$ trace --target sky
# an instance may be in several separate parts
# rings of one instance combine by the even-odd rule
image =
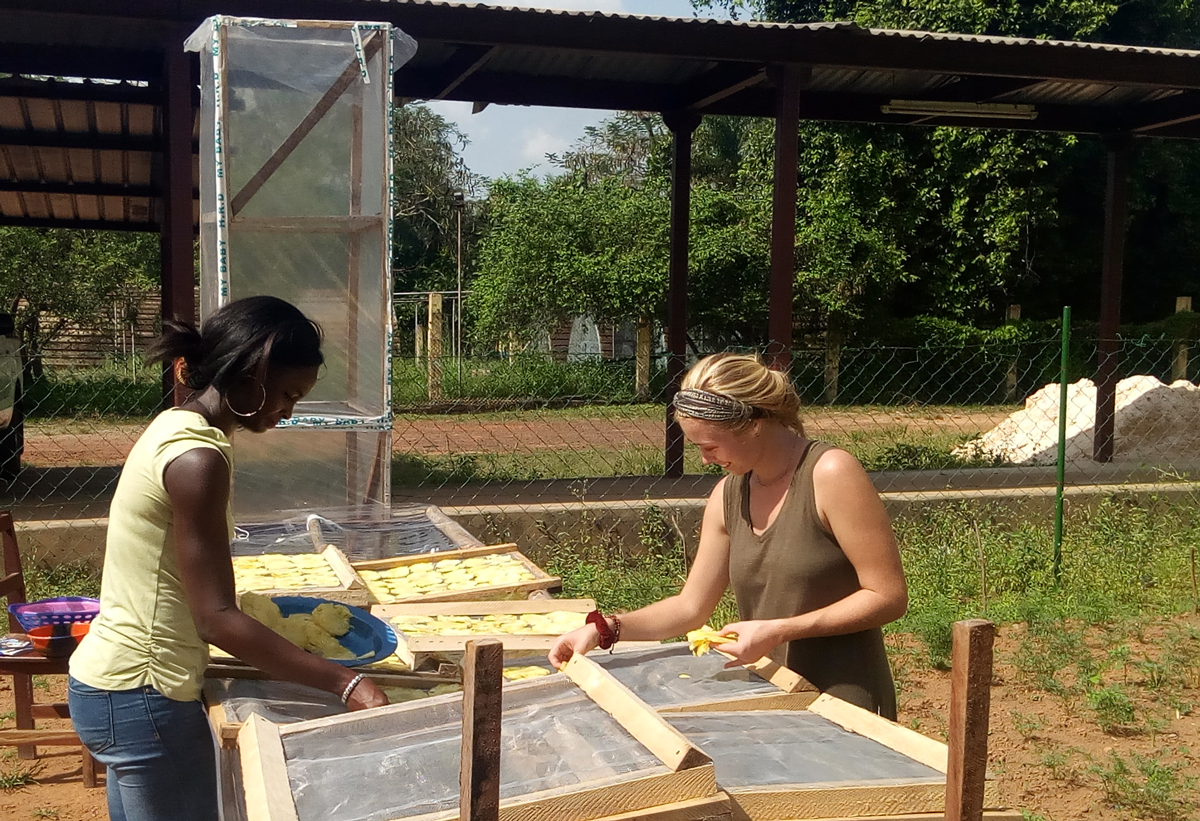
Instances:
[[[586,126],[597,124],[612,113],[592,110],[492,105],[479,114],[471,114],[472,103],[440,101],[431,103],[430,107],[457,126],[470,140],[462,155],[472,172],[491,178],[528,169],[539,175],[553,173],[555,169],[544,161],[546,153],[561,153],[583,135]],[[506,0],[505,4],[535,7],[681,17],[695,17],[690,0]]]

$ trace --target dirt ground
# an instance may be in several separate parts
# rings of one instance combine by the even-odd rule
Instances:
[[[619,407],[606,417],[540,418],[534,413],[501,419],[450,415],[434,418],[398,419],[394,426],[393,450],[398,453],[415,453],[425,455],[492,453],[523,453],[595,447],[600,442],[607,448],[622,448],[642,445],[661,447],[664,425],[660,419],[640,416],[623,418]],[[27,422],[24,462],[37,467],[121,465],[145,425],[141,422],[110,423],[87,420],[43,422]],[[809,435],[818,438],[891,429],[906,433],[973,434],[990,429],[1007,415],[1003,409],[973,410],[919,408],[909,409],[830,411],[815,408],[804,417]]]
[[[1026,683],[1017,664],[1022,627],[1005,628],[998,639],[991,700],[990,767],[1005,803],[1050,821],[1074,819],[1129,819],[1155,817],[1178,821],[1194,817],[1189,809],[1172,816],[1153,816],[1111,806],[1095,767],[1109,764],[1113,752],[1132,762],[1133,756],[1154,757],[1180,768],[1181,777],[1200,777],[1200,762],[1192,751],[1200,751],[1200,715],[1179,708],[1154,726],[1154,733],[1136,730],[1108,733],[1101,730],[1089,708],[1078,701],[1053,696]],[[105,818],[104,789],[83,789],[78,750],[61,748],[51,751],[38,762],[37,783],[0,793],[0,818],[16,820],[48,818],[70,821]],[[892,637],[892,659],[900,689],[900,722],[936,739],[944,740],[949,697],[949,673],[932,670],[917,660],[922,648],[909,637]],[[1160,694],[1130,679],[1130,689],[1138,715],[1161,712]],[[10,750],[0,753],[0,775],[11,774],[30,762],[17,761]],[[48,690],[38,690],[39,700],[63,697],[65,688],[62,680],[51,680]],[[12,709],[10,685],[0,681],[0,715]],[[1146,647],[1163,638],[1162,626],[1148,628],[1143,638]],[[1200,703],[1200,690],[1193,688],[1178,695],[1187,703]],[[1200,628],[1200,618],[1180,619],[1175,622]],[[12,727],[12,716],[5,716],[3,726]],[[1180,797],[1195,799],[1194,791]]]

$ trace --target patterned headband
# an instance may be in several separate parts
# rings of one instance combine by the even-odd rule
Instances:
[[[687,416],[707,421],[722,422],[738,422],[747,420],[755,416],[755,408],[737,399],[700,389],[683,389],[676,393],[673,402],[675,410]]]

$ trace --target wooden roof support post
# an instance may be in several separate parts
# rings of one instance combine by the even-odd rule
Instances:
[[[770,367],[787,371],[791,362],[795,255],[798,155],[798,135],[801,95],[811,80],[811,67],[787,65],[773,68],[769,75],[775,80],[776,96],[774,178],[772,213],[771,250],[767,357]]]
[[[1114,450],[1115,396],[1118,352],[1117,338],[1121,311],[1124,251],[1128,206],[1128,183],[1133,141],[1127,134],[1107,138],[1107,172],[1104,240],[1097,370],[1095,380],[1097,390],[1093,450],[1093,458],[1099,462],[1111,462]]]
[[[498,821],[500,798],[500,753],[502,717],[503,645],[496,639],[467,641],[463,663],[463,717],[460,780],[460,821]]]
[[[195,323],[194,289],[195,267],[194,257],[192,155],[193,110],[192,105],[192,66],[197,60],[183,50],[184,34],[176,41],[167,41],[163,66],[164,193],[160,242],[161,276],[161,318]],[[173,368],[168,365],[163,368],[163,404],[180,405],[184,397],[183,386],[177,382]]]
[[[664,115],[664,120],[672,133],[671,210],[670,219],[668,313],[666,340],[668,350],[667,373],[668,378],[666,420],[664,474],[669,477],[683,476],[684,437],[674,415],[671,403],[684,375],[686,358],[686,320],[690,230],[690,186],[692,174],[692,136],[701,119],[699,114],[675,112]]]
[[[994,624],[986,620],[974,619],[954,623],[953,629],[952,671],[945,809],[945,821],[982,821],[986,773],[994,633]]]

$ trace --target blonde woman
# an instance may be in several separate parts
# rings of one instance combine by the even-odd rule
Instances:
[[[880,628],[906,613],[907,590],[891,522],[865,470],[849,452],[807,438],[798,414],[800,401],[786,374],[770,370],[755,357],[720,353],[702,359],[688,372],[674,400],[675,415],[687,439],[699,448],[705,464],[715,464],[727,471],[706,502],[697,556],[680,594],[620,616],[592,613],[586,626],[560,637],[548,655],[555,665],[598,647],[606,649],[619,640],[663,640],[702,626],[709,619],[727,587],[733,586],[741,620],[722,626],[720,633],[738,637],[720,648],[742,664],[770,655],[805,677],[819,689],[893,720],[896,716],[895,692]]]

